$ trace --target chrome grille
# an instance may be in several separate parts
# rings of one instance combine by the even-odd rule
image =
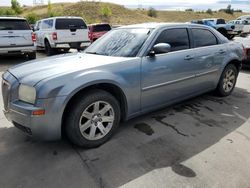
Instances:
[[[7,112],[8,109],[9,99],[10,91],[9,93],[10,88],[10,85],[7,81],[3,80],[2,81],[2,94],[3,98],[4,108]]]

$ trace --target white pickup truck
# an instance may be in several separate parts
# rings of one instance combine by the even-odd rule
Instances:
[[[82,18],[80,17],[51,17],[53,18],[49,18],[37,21],[34,28],[36,35],[37,38],[36,45],[38,48],[44,48],[48,56],[49,55],[53,55],[57,50],[60,50],[69,51],[71,47],[79,50],[89,45],[90,41],[88,37],[88,28],[86,24]]]
[[[26,20],[24,18],[14,17],[0,17],[0,54],[21,54],[26,56],[30,59],[35,59],[36,57],[36,50],[34,45],[34,41],[36,40],[35,34],[34,34]]]

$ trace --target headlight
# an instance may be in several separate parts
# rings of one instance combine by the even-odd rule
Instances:
[[[19,100],[29,103],[34,104],[36,99],[36,89],[34,87],[26,85],[21,84],[19,87],[18,96],[19,96]]]

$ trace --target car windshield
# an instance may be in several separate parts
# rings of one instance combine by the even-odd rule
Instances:
[[[85,53],[89,53],[93,54],[109,56],[126,57],[135,57],[146,40],[148,38],[150,31],[149,29],[117,29],[109,32],[94,43],[85,50]]]

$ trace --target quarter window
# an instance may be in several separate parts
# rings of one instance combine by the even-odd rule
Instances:
[[[192,29],[193,36],[194,40],[194,46],[197,47],[201,47],[214,45],[218,44],[217,39],[214,35],[213,33],[208,30],[204,29]]]
[[[170,44],[171,47],[171,51],[176,51],[188,49],[190,48],[189,38],[188,34],[187,29],[170,29],[163,31],[158,38],[155,43],[155,44],[162,43],[166,43]]]

